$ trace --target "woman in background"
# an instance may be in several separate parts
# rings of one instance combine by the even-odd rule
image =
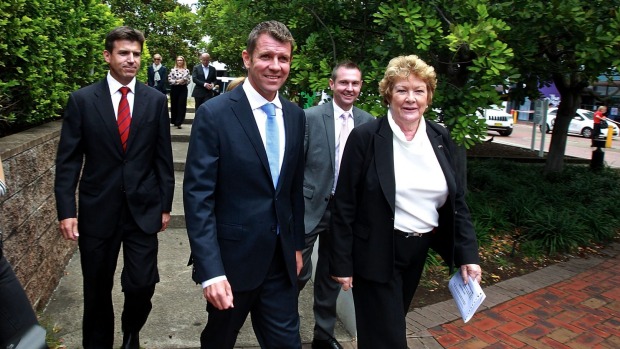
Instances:
[[[176,59],[175,66],[170,72],[168,76],[168,80],[171,87],[170,93],[171,103],[171,124],[175,125],[177,128],[181,129],[186,115],[188,88],[187,86],[191,79],[190,71],[187,68],[185,60],[183,56],[178,56]]]

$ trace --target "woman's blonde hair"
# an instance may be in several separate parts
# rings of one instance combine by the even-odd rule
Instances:
[[[177,56],[175,60],[175,67],[179,66],[178,65],[177,61],[179,60],[177,59],[182,59],[183,61],[182,65],[181,66],[182,69],[187,69],[187,66],[185,58],[182,56]]]
[[[243,83],[245,81],[245,77],[237,77],[237,78],[229,82],[226,89],[227,92],[232,90]]]
[[[431,104],[434,92],[436,88],[437,82],[435,70],[416,55],[410,55],[406,56],[399,56],[390,60],[387,67],[383,78],[379,83],[379,92],[382,97],[385,104],[389,105],[392,95],[393,88],[397,81],[407,78],[412,75],[424,81],[427,87],[427,104]]]

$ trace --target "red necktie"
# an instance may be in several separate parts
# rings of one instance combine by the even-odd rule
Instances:
[[[127,98],[127,94],[130,90],[128,87],[124,86],[119,89],[122,95],[119,105],[117,121],[123,151],[126,151],[127,144],[127,140],[129,135],[131,118],[130,109],[129,104]]]

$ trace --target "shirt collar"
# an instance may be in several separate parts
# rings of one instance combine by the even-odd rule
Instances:
[[[346,111],[341,108],[332,100],[333,107],[334,111],[334,115],[335,119],[338,119],[343,113],[348,112],[350,115],[352,119],[353,116],[353,111],[352,113],[353,108],[349,109],[351,110]]]
[[[108,70],[107,78],[107,82],[110,90],[110,94],[112,95],[118,91],[122,86],[126,86],[129,87],[131,92],[135,93],[136,80],[135,76],[128,85],[123,85],[111,76],[110,72]]]
[[[422,116],[419,123],[418,128],[413,139],[411,141],[407,141],[404,133],[396,123],[394,120],[390,110],[388,108],[388,121],[393,133],[397,139],[403,142],[407,143],[411,143],[418,142],[424,138],[422,137],[426,137],[426,127],[425,118]]]
[[[282,109],[282,104],[279,98],[279,92],[276,93],[276,96],[273,101],[269,101],[262,96],[258,93],[247,79],[242,85],[242,87],[249,101],[252,110],[258,109],[267,103],[273,103],[277,108]]]

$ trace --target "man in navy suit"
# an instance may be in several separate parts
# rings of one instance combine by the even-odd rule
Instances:
[[[64,116],[56,162],[55,190],[60,230],[65,240],[78,241],[84,284],[83,348],[112,348],[114,336],[114,315],[111,292],[119,252],[122,244],[124,257],[121,283],[125,298],[122,316],[123,348],[139,348],[139,332],[146,321],[151,309],[151,299],[159,276],[157,266],[158,239],[157,233],[166,229],[169,221],[173,198],[174,182],[172,155],[166,96],[158,91],[136,81],[135,76],[139,70],[144,37],[141,32],[128,27],[118,27],[110,32],[106,38],[104,56],[110,70],[105,79],[74,92],[70,95]],[[74,196],[79,182],[79,214]]]
[[[207,53],[202,53],[200,57],[201,64],[194,66],[192,73],[192,79],[195,84],[192,95],[195,99],[195,109],[197,110],[201,104],[218,94],[216,84],[217,73],[215,67],[209,65],[210,61],[210,55]]]
[[[193,280],[202,285],[207,304],[208,322],[201,336],[201,348],[233,349],[239,331],[250,312],[255,333],[262,348],[301,348],[297,295],[297,277],[302,265],[301,251],[304,246],[303,157],[304,111],[279,95],[278,91],[288,77],[294,43],[292,35],[284,24],[273,21],[258,24],[249,35],[247,47],[241,54],[248,73],[247,79],[242,85],[203,104],[198,110],[192,129],[185,170],[184,187],[185,216],[194,269]]]

